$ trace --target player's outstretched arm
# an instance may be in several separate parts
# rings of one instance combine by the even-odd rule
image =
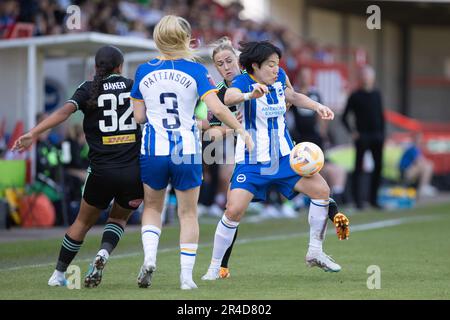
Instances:
[[[243,93],[240,89],[235,88],[231,88],[227,89],[225,95],[224,100],[225,104],[229,106],[236,105],[248,100],[252,99],[256,99],[262,97],[263,95],[268,93],[268,89],[266,85],[260,84],[258,83],[254,85],[254,88],[252,92]]]
[[[286,87],[291,89],[294,90],[292,85],[289,79],[290,78],[286,76]],[[286,105],[286,111],[288,111],[292,105],[292,103],[287,102]]]
[[[251,137],[247,131],[245,131],[241,124],[229,109],[229,108],[222,103],[218,97],[216,93],[212,92],[204,97],[203,99],[206,104],[216,117],[230,128],[235,130],[239,135],[241,135],[244,140],[249,151],[253,150],[254,143]]]
[[[334,120],[334,115],[333,111],[329,108],[311,99],[305,95],[300,93],[295,92],[294,90],[288,87],[285,91],[286,101],[298,107],[302,107],[316,111],[321,117],[322,119],[327,120]]]
[[[70,117],[71,114],[76,111],[76,107],[72,102],[67,102],[60,108],[55,111],[47,118],[33,128],[28,132],[17,139],[13,145],[12,150],[21,152],[24,151],[30,147],[37,136],[46,131],[60,124]]]
[[[146,116],[146,110],[144,101],[135,99],[131,99],[133,107],[133,115],[136,122],[140,124],[144,123],[147,121]]]

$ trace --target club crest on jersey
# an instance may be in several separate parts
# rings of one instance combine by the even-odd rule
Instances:
[[[237,182],[242,183],[246,181],[246,175],[244,174],[239,174],[236,178],[236,180]]]
[[[132,143],[136,142],[136,138],[135,134],[128,134],[126,135],[104,136],[102,137],[102,141],[104,145],[110,145],[121,144]]]
[[[280,97],[282,97],[284,93],[284,92],[283,88],[279,88],[275,89],[277,90],[277,95]]]

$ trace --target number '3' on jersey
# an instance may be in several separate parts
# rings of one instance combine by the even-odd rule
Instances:
[[[206,68],[200,64],[182,59],[176,60],[166,60],[154,59],[139,66],[136,72],[135,81],[131,94],[132,99],[145,101],[147,122],[144,127],[141,148],[141,154],[155,156],[169,155],[175,150],[184,155],[201,153],[201,143],[194,114],[195,107],[199,98],[201,99],[209,93],[217,90]]]

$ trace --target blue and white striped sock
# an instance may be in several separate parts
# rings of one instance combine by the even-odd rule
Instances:
[[[180,256],[181,274],[183,279],[185,280],[192,281],[192,274],[195,263],[197,249],[199,244],[195,243],[180,243]]]

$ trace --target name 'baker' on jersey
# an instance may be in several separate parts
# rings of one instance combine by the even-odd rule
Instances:
[[[198,64],[183,59],[177,60],[166,60],[154,59],[140,66],[136,73],[136,82],[131,95],[134,99],[145,100],[145,104],[150,107],[146,109],[147,121],[144,126],[141,150],[142,155],[158,156],[177,155],[201,155],[201,141],[194,114],[194,109],[200,95],[200,100],[208,93],[213,82],[206,69]],[[198,73],[206,74],[211,83],[196,81],[199,77]],[[201,162],[201,157],[194,157],[195,161]],[[183,162],[191,157],[183,158]]]

